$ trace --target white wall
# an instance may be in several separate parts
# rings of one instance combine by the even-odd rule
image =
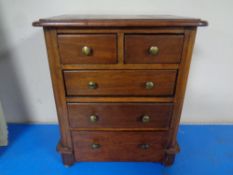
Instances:
[[[42,28],[32,28],[31,22],[40,18],[65,14],[170,14],[194,17],[200,17],[209,21],[209,27],[203,28],[199,28],[195,46],[190,74],[182,117],[182,122],[199,123],[224,123],[233,122],[233,35],[233,1],[231,0],[171,0],[106,0],[71,0],[67,1],[57,0],[39,0],[35,1],[29,0],[0,0],[0,98],[3,104],[5,114],[8,122],[57,122],[56,114],[50,79]]]

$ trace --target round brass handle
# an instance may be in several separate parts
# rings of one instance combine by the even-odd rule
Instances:
[[[95,143],[91,145],[92,150],[93,149],[97,149],[101,147],[101,146],[102,145],[98,144]]]
[[[88,88],[92,89],[96,89],[98,85],[97,84],[97,83],[90,81],[88,84]]]
[[[148,144],[140,144],[140,148],[143,149],[147,149],[151,146]]]
[[[142,120],[140,120],[144,123],[148,123],[150,120],[150,116],[146,115],[144,115],[143,117],[142,115]]]
[[[86,46],[85,46],[83,47],[82,48],[82,54],[86,56],[90,56],[92,52],[92,49],[90,47]]]
[[[154,87],[154,83],[149,81],[150,82],[146,82],[145,84],[145,88],[148,89],[152,89]]]
[[[91,115],[89,118],[92,123],[93,123],[97,122],[98,118],[96,115]]]
[[[150,46],[149,50],[149,54],[153,56],[157,55],[159,52],[159,48],[156,46]]]

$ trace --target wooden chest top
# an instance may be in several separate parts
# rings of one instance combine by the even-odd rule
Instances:
[[[174,26],[172,27],[179,26],[205,26],[208,24],[207,22],[197,18],[182,17],[178,16],[168,15],[60,15],[62,16],[58,16],[49,18],[40,19],[40,20],[33,23],[34,26],[40,26],[69,27],[161,27]]]

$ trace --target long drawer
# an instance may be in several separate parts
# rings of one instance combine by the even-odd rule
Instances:
[[[66,91],[67,96],[173,96],[176,82],[177,71],[175,70],[116,70],[81,70],[76,70],[72,71],[64,71],[64,75]]]
[[[72,132],[73,143],[74,145],[74,149],[76,161],[162,161],[164,154],[164,149],[166,145],[167,139],[167,132],[114,132],[94,131],[96,132],[88,131],[81,131],[77,132]]]
[[[70,126],[76,128],[160,128],[165,129],[169,127],[171,117],[173,108],[173,103],[68,103],[68,114],[69,118]]]

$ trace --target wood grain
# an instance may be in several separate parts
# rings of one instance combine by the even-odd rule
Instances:
[[[168,128],[92,128],[88,127],[90,128],[70,128],[71,131],[106,131],[110,132],[115,131],[113,132],[126,131],[157,131],[155,132],[160,131],[167,131],[170,129]]]
[[[124,62],[127,64],[146,64],[167,63],[178,63],[180,62],[183,45],[183,35],[166,35],[162,34],[156,35],[147,34],[149,35],[140,34],[142,35],[136,34],[138,35],[132,34],[127,34],[129,35],[125,35],[125,58]],[[152,55],[149,53],[149,49],[151,46],[155,46],[159,48],[159,51],[157,55]]]
[[[42,26],[47,27],[51,26],[56,27],[97,27],[106,28],[106,27],[110,28],[115,27],[159,27],[165,27],[190,26],[207,26],[208,24],[207,22],[200,19],[194,18],[190,18],[168,15],[61,15],[63,16],[59,16],[51,18],[40,19],[39,21],[35,21],[33,24],[35,26]]]
[[[61,59],[61,63],[64,64],[100,64],[117,63],[117,49],[116,51],[117,45],[116,34],[77,34],[73,35],[69,34],[66,34],[62,35],[58,35],[58,40],[59,48]],[[82,49],[85,45],[91,49],[91,55],[87,56],[82,54]]]
[[[57,28],[57,33],[60,34],[82,34],[80,33],[86,34],[90,34],[97,33],[101,34],[105,33],[108,34],[121,33],[128,34],[132,33],[137,34],[175,34],[184,34],[185,30],[185,27],[172,27],[172,29],[171,31],[171,27],[154,27],[146,28],[146,31],[145,28],[95,28],[91,27],[93,28]]]
[[[91,102],[106,102],[110,103],[119,102],[142,102],[146,103],[151,102],[159,102],[163,103],[170,102],[174,102],[174,98],[172,97],[66,97],[66,101],[69,102],[84,102],[82,103]]]
[[[76,70],[74,69],[83,70],[99,70],[97,69],[104,70],[109,70],[114,69],[121,70],[130,69],[135,70],[142,69],[149,69],[147,70],[154,69],[179,69],[180,65],[178,64],[122,64],[123,63],[123,59],[122,60],[120,65],[120,61],[119,64],[83,64],[82,65],[74,64],[61,65],[61,68],[64,70]],[[122,57],[123,58],[123,55]]]
[[[33,23],[34,26],[43,26],[44,30],[55,99],[61,135],[61,139],[57,147],[62,156],[64,165],[70,165],[77,161],[151,161],[160,162],[167,166],[172,165],[179,148],[176,138],[183,104],[185,91],[197,26],[206,26],[207,22],[200,19],[169,16],[85,16],[63,16],[39,20]],[[154,45],[159,47],[159,54],[154,56],[148,55],[148,47]],[[80,51],[84,45],[92,48],[93,53],[87,57],[83,55]],[[142,115],[149,115],[150,121],[146,123],[141,123]],[[97,122],[90,124],[89,115],[97,115]],[[146,89],[144,84],[149,81],[156,85],[151,89]],[[92,81],[97,83],[96,89],[90,89],[87,84]],[[91,146],[95,144],[100,144],[100,148],[94,150]]]
[[[100,71],[94,70],[92,71],[64,71],[65,84],[66,88],[66,92],[67,96],[173,96],[175,87],[176,75],[176,70],[139,70],[135,71],[127,70],[108,70],[110,71],[104,70]],[[151,89],[145,89],[145,82],[153,82],[155,86]],[[91,89],[87,86],[89,82],[94,82],[98,85],[96,89]]]
[[[189,71],[190,66],[191,62],[192,53],[194,45],[196,33],[196,28],[189,28],[185,33],[185,42],[184,49],[182,57],[181,68],[179,71],[179,77],[178,75],[176,94],[175,99],[175,103],[172,120],[172,125],[171,123],[172,128],[170,132],[169,145],[170,148],[176,147],[177,141],[176,137],[179,126],[180,119],[182,110],[185,93],[187,82]]]
[[[170,121],[173,109],[173,104],[169,103],[110,103],[68,103],[68,110],[69,116],[70,126],[74,128],[169,128]],[[145,123],[141,121],[144,115],[150,116],[150,121]],[[92,123],[89,117],[93,115],[97,117],[97,121]]]
[[[75,162],[73,151],[73,143],[71,139],[71,134],[69,128],[67,109],[65,99],[65,90],[63,84],[63,79],[62,72],[60,68],[60,61],[58,51],[57,38],[57,34],[55,29],[51,29],[46,28],[44,31],[45,38],[48,56],[49,65],[50,67],[50,71],[52,82],[54,95],[55,99],[58,118],[60,128],[60,132],[61,136],[59,143],[59,150],[62,155],[64,165],[71,165]],[[67,150],[64,152],[62,151]]]
[[[89,131],[81,131],[79,132],[72,132],[72,136],[74,140],[75,156],[77,161],[162,161],[164,154],[164,146],[166,143],[166,137],[167,133],[165,132],[113,132],[95,131],[97,132]],[[139,146],[142,144],[149,144],[149,149],[143,149]],[[96,149],[92,149],[91,144],[100,144],[100,148]]]

